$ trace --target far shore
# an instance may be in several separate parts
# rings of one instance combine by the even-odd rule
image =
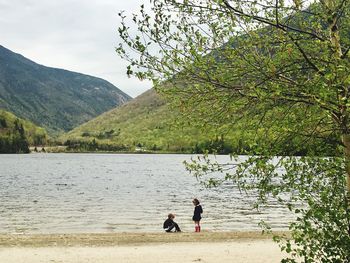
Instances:
[[[78,154],[141,154],[139,155],[146,154],[167,154],[172,155],[170,154],[183,155],[195,155],[198,153],[184,152],[160,151],[153,151],[149,150],[139,151],[105,151],[101,150],[91,151],[75,150],[77,151],[71,150],[67,150],[67,146],[31,146],[29,147],[30,151],[29,154],[55,154],[59,153]],[[227,154],[216,154],[219,155],[229,155]],[[35,148],[37,148],[37,151],[35,151]],[[198,155],[203,155],[199,153]]]

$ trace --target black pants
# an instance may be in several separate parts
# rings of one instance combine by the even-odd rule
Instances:
[[[181,232],[181,231],[177,223],[174,222],[173,224],[166,229],[164,230],[167,232],[172,232],[172,231],[175,227],[175,232]]]

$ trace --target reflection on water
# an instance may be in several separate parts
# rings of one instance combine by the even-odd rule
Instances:
[[[163,221],[169,212],[173,212],[177,215],[176,220],[184,230],[192,231],[192,219],[193,207],[191,201],[193,197],[197,197],[201,200],[204,209],[203,220],[203,229],[215,231],[244,230],[256,230],[261,219],[267,220],[275,227],[281,229],[286,227],[288,222],[292,217],[286,210],[276,204],[265,210],[258,212],[251,207],[255,197],[240,194],[238,190],[229,185],[215,189],[206,189],[186,172],[182,163],[184,159],[190,160],[190,156],[182,155],[103,154],[34,154],[30,155],[0,155],[0,233],[61,233],[94,232],[135,232],[160,231]],[[229,157],[219,156],[223,161]]]

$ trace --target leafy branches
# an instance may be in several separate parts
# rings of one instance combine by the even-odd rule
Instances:
[[[205,159],[202,166],[198,161],[188,167],[199,176],[216,169],[224,174],[223,180],[234,179],[244,189],[259,189],[262,203],[269,194],[290,208],[293,202],[302,203],[307,207],[293,211],[300,216],[298,221],[290,225],[294,242],[300,246],[294,249],[289,241],[282,247],[293,256],[303,257],[305,262],[349,262],[350,226],[350,132],[349,126],[350,72],[349,48],[350,2],[343,0],[296,1],[267,0],[263,1],[213,0],[151,0],[152,9],[147,13],[143,6],[139,16],[133,16],[137,31],[133,36],[124,16],[119,32],[122,42],[117,50],[120,55],[130,61],[129,73],[139,77],[152,79],[157,89],[167,95],[170,100],[183,109],[184,115],[207,125],[217,125],[235,122],[245,116],[251,117],[246,125],[248,130],[255,130],[258,135],[256,144],[248,153],[256,155],[232,168],[231,172],[222,170],[225,166],[212,164]],[[309,159],[281,158],[277,164],[273,163],[276,154],[293,144],[295,154],[301,146],[313,140],[319,140],[324,149],[314,149]],[[342,151],[345,156],[322,159],[316,157],[329,147],[333,147],[334,152]],[[129,53],[129,47],[139,52],[136,57]],[[287,203],[279,194],[286,194],[291,198]],[[338,236],[332,242],[328,238],[334,235]],[[283,262],[296,262],[293,258]],[[300,147],[294,143],[297,137]],[[216,185],[216,180],[208,179]]]

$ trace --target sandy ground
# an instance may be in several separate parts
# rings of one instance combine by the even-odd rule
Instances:
[[[0,263],[7,263],[116,263],[120,262],[124,263],[159,263],[167,262],[172,263],[203,262],[224,263],[228,262],[243,263],[247,262],[268,263],[279,262],[284,257],[276,244],[271,241],[270,237],[251,232],[236,233],[214,233],[148,234],[84,234],[52,235],[0,235]]]

